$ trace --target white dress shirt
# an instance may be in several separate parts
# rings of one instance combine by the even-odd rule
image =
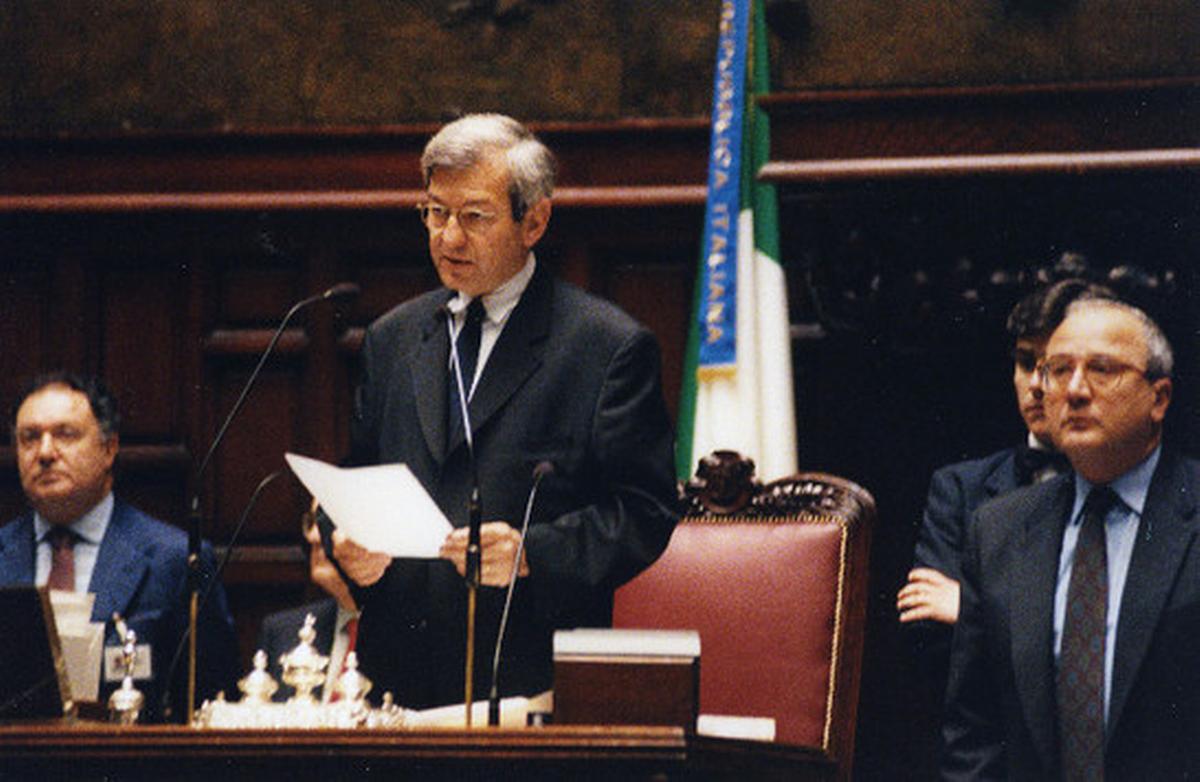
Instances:
[[[481,326],[481,341],[474,375],[471,379],[463,378],[464,385],[468,386],[467,399],[471,398],[476,384],[507,320],[516,306],[534,274],[536,262],[532,251],[520,270],[495,290],[480,297],[486,314]],[[447,305],[453,317],[451,337],[452,341],[456,338],[464,323],[466,310],[473,299],[459,292]]]

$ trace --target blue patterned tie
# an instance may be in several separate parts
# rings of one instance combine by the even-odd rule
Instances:
[[[1105,659],[1105,634],[1108,591],[1105,516],[1119,500],[1108,486],[1095,486],[1085,501],[1069,584],[1056,683],[1062,779],[1098,781],[1104,779],[1105,714],[1104,707]]]

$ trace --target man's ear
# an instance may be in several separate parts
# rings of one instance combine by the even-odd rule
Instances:
[[[109,471],[112,470],[119,448],[119,435],[113,432],[103,443],[103,449],[105,457],[108,463],[107,466]]]
[[[1152,419],[1157,423],[1161,423],[1164,418],[1172,397],[1173,389],[1173,385],[1171,379],[1167,378],[1159,378],[1153,382],[1152,387],[1155,397],[1154,403],[1151,412]]]
[[[544,198],[529,207],[522,221],[522,238],[525,249],[529,250],[539,241],[547,229],[552,209],[550,199]]]

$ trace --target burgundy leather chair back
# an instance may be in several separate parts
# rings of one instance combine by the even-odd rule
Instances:
[[[803,473],[753,489],[746,504],[730,512],[717,512],[697,502],[676,529],[667,549],[654,565],[617,591],[614,608],[614,627],[698,629],[701,637],[700,713],[773,717],[776,721],[776,741],[819,748],[838,764],[839,777],[848,778],[852,756],[866,604],[870,528],[874,517],[874,501],[864,489],[840,478],[819,473]]]

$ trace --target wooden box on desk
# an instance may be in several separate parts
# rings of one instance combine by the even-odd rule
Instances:
[[[673,725],[694,731],[698,714],[699,692],[700,640],[698,632],[689,630],[640,630],[579,629],[556,632],[554,638],[554,723],[566,724]]]

